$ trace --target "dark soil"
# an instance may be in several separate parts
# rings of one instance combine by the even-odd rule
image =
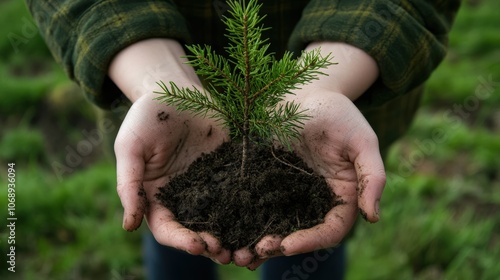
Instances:
[[[335,206],[341,203],[322,177],[313,175],[301,160],[293,154],[282,151],[274,151],[277,157],[293,165],[308,171],[310,174],[291,167],[273,158],[270,148],[259,145],[252,145],[250,149],[247,176],[240,181],[241,144],[232,142],[224,144],[213,153],[204,155],[190,166],[186,173],[176,177],[156,195],[163,205],[170,209],[181,224],[196,232],[209,232],[220,240],[223,247],[232,250],[248,247],[252,249],[261,238],[267,235],[275,235],[286,236],[295,231],[312,227],[323,222],[325,214]]]

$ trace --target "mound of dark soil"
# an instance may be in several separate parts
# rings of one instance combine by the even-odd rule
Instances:
[[[248,170],[246,178],[240,180],[241,145],[231,142],[224,144],[211,154],[204,155],[190,166],[186,173],[176,177],[156,195],[163,205],[170,209],[182,225],[196,232],[210,232],[221,241],[223,247],[233,251],[247,246],[252,249],[261,238],[267,235],[276,235],[285,236],[297,230],[309,228],[322,222],[326,213],[339,202],[322,177],[311,175],[283,163],[274,158],[270,148],[252,144],[249,154]],[[276,150],[276,157],[312,173],[298,157],[291,153]]]

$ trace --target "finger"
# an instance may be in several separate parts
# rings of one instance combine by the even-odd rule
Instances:
[[[255,261],[250,264],[246,266],[249,270],[253,271],[255,270],[261,265],[269,259],[256,259]]]
[[[344,204],[338,205],[328,212],[323,223],[311,228],[297,231],[291,234],[284,239],[281,244],[281,249],[284,255],[290,256],[335,246],[340,243],[352,227],[357,215],[357,206],[354,200],[351,197],[350,201],[346,201]]]
[[[144,172],[144,160],[135,149],[126,149],[132,145],[123,144],[118,140],[115,144],[115,151],[117,163],[117,192],[124,210],[123,223],[123,228],[128,231],[136,230],[141,224],[147,205],[146,193],[142,184]]]
[[[151,204],[146,213],[146,220],[151,231],[158,243],[181,250],[193,255],[198,255],[205,254],[207,249],[207,244],[197,233],[190,230],[183,226],[175,220],[173,213],[170,210],[159,204],[152,198],[150,205]]]
[[[378,142],[374,142],[371,146],[367,146],[363,151],[358,154],[354,161],[358,182],[357,193],[358,191],[358,206],[364,218],[373,223],[378,221],[380,213],[379,204],[386,181],[384,166],[378,147]]]
[[[219,240],[212,235],[206,232],[202,232],[198,234],[205,242],[207,244],[207,248],[205,253],[203,255],[210,258],[215,262],[219,264],[229,264],[231,261],[231,253],[229,250],[222,248],[222,247]]]
[[[255,248],[256,253],[257,253],[259,258],[262,259],[266,259],[271,257],[278,256],[282,255],[281,248],[281,243],[283,239],[283,237],[276,235],[271,235],[263,237],[256,245]]]
[[[241,267],[245,267],[249,265],[257,259],[257,257],[247,248],[241,248],[243,249],[236,250],[233,254],[233,260],[234,264]]]

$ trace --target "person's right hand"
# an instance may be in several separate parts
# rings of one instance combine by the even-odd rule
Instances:
[[[137,229],[140,225],[144,216],[153,235],[160,244],[173,247],[187,252],[194,255],[203,255],[224,264],[229,263],[231,254],[228,250],[221,248],[220,244],[216,238],[206,233],[196,233],[179,224],[170,210],[161,205],[155,195],[159,192],[158,188],[165,186],[173,176],[185,171],[192,162],[203,154],[212,151],[226,140],[227,135],[215,121],[208,118],[195,117],[187,112],[178,112],[173,107],[162,104],[157,100],[152,100],[159,95],[151,93],[142,96],[134,102],[121,126],[115,142],[115,149],[117,164],[117,190],[124,209],[123,228],[129,231]]]

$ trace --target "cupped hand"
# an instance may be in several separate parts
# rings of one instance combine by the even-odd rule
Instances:
[[[283,238],[270,236],[266,236],[256,245],[255,250],[258,256],[254,256],[247,248],[236,251],[233,255],[234,261],[238,265],[254,269],[264,262],[268,258],[279,255],[289,256],[313,251],[338,245],[348,233],[354,224],[359,212],[368,221],[373,223],[379,221],[379,203],[385,183],[385,173],[376,135],[357,107],[344,95],[319,88],[295,95],[288,96],[288,101],[293,101],[299,104],[311,118],[305,122],[301,135],[301,141],[296,144],[294,148],[296,153],[318,174],[324,176],[328,184],[337,196],[341,204],[333,208],[326,214],[324,222],[312,228],[297,231]]]
[[[204,153],[211,152],[227,139],[227,135],[216,122],[208,118],[196,117],[187,112],[178,112],[172,107],[153,99],[159,95],[151,93],[142,96],[134,102],[121,126],[115,142],[115,151],[117,163],[117,190],[124,209],[123,228],[129,231],[137,229],[140,225],[144,216],[153,235],[160,244],[173,247],[195,255],[204,255],[213,259],[220,263],[230,263],[230,254],[228,250],[222,249],[218,240],[208,233],[196,233],[179,224],[170,210],[159,204],[155,196],[159,188],[165,186],[173,176],[185,171],[192,162]]]

